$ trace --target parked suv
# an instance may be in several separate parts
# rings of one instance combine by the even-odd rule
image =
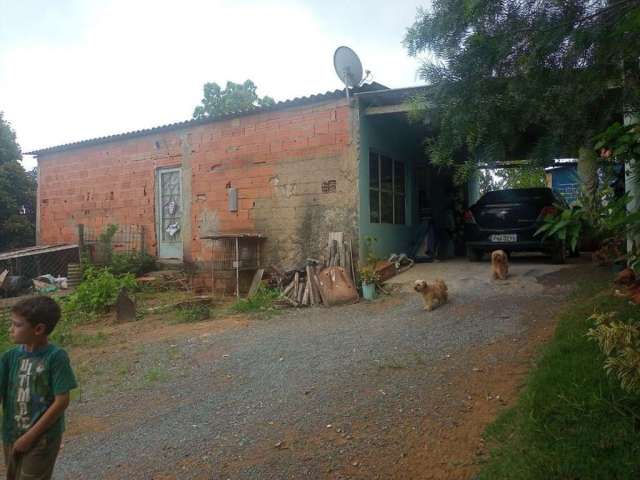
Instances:
[[[561,196],[557,195],[549,188],[524,188],[488,192],[464,213],[464,236],[468,259],[472,261],[479,261],[484,253],[499,249],[504,250],[508,253],[516,251],[538,251],[550,254],[554,263],[565,263],[566,249],[564,242],[550,241],[542,241],[542,235],[534,236],[546,216],[555,214],[557,210],[556,205],[567,206]]]

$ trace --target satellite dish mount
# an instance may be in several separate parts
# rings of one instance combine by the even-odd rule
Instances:
[[[347,100],[350,98],[349,89],[360,85],[363,79],[363,67],[356,53],[351,48],[344,46],[339,46],[334,53],[334,66],[338,76],[345,86]]]

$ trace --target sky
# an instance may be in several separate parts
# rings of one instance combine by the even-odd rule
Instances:
[[[15,131],[23,152],[76,141],[187,120],[202,97],[203,83],[254,80],[260,96],[269,95],[277,101],[343,88],[333,68],[333,52],[339,45],[348,45],[358,53],[364,68],[372,71],[372,80],[393,88],[423,84],[416,74],[421,60],[409,57],[401,43],[407,28],[414,22],[418,8],[427,4],[428,0],[377,0],[359,1],[337,0],[184,0],[178,1],[150,0],[0,0],[0,109]],[[25,156],[23,164],[28,170],[36,165],[32,157]]]

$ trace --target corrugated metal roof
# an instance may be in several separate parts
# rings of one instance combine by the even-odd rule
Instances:
[[[19,249],[6,252],[0,253],[0,261],[12,260],[12,259],[35,255],[43,254],[72,249],[77,249],[79,245],[71,244],[56,244],[52,245],[43,245]]]
[[[164,132],[191,126],[195,126],[247,115],[263,112],[275,111],[293,107],[302,106],[317,102],[341,98],[345,95],[344,90],[335,90],[308,96],[295,98],[278,102],[271,106],[263,107],[253,107],[240,111],[202,119],[195,119],[144,129],[74,142],[31,151],[24,154],[38,156],[89,146],[97,145],[151,134]],[[389,88],[376,82],[372,82],[350,90],[354,93],[385,90]]]

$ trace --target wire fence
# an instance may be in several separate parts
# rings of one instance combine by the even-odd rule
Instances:
[[[260,267],[260,238],[220,238],[211,240],[211,264],[214,270],[235,270],[236,268],[240,270],[254,270]]]
[[[50,274],[57,277],[58,276],[66,277],[68,273],[67,268],[70,263],[76,263],[80,262],[78,245],[59,245],[61,246],[33,247],[10,252],[0,255],[0,274],[6,270],[9,276],[20,276],[28,279],[32,279],[41,275]]]
[[[142,225],[111,225],[102,228],[98,228],[80,224],[78,227],[78,233],[79,243],[81,251],[86,252],[89,258],[92,263],[100,264],[109,263],[111,252],[125,253],[146,253],[145,236],[145,227]]]

